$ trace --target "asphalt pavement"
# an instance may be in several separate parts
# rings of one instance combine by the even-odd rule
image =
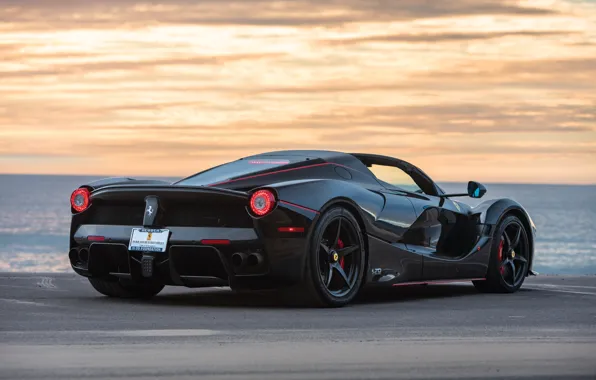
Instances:
[[[596,276],[572,277],[547,276],[528,279],[521,291],[515,294],[479,294],[470,283],[395,288],[366,293],[352,305],[341,309],[312,309],[295,306],[291,301],[270,293],[238,294],[224,288],[200,289],[167,288],[157,297],[147,301],[110,299],[96,293],[84,278],[71,274],[38,274],[0,273],[0,379],[117,379],[121,378],[208,379],[488,379],[596,379]]]

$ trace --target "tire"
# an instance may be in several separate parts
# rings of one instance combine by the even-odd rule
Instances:
[[[354,299],[362,285],[366,266],[366,251],[363,235],[357,220],[351,212],[342,207],[334,207],[323,214],[317,223],[311,235],[305,263],[306,267],[303,282],[300,287],[301,293],[307,296],[306,302],[311,306],[322,307],[341,307],[346,305]]]
[[[89,281],[95,290],[104,295],[116,298],[150,298],[158,294],[164,287],[164,285],[156,282],[138,283],[127,280],[107,280],[99,278],[89,278]]]
[[[489,293],[514,293],[521,287],[528,273],[529,267],[529,242],[528,233],[520,219],[515,216],[511,215],[505,217],[497,226],[493,236],[486,280],[473,282],[475,286],[479,291]]]

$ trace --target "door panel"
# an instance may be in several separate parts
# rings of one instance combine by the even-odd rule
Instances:
[[[433,197],[418,198],[410,196],[409,200],[413,205],[417,216],[416,220],[405,234],[403,241],[407,246],[413,250],[428,253],[435,253],[437,245],[443,229],[443,225],[441,222],[441,209],[439,206],[439,201]]]
[[[467,257],[473,250],[477,239],[479,226],[475,218],[470,215],[468,206],[448,199],[428,196],[428,200],[414,198],[410,198],[418,215],[417,219],[410,229],[404,236],[404,242],[408,249],[423,256],[423,280],[448,279],[481,277],[482,273],[478,272],[479,267],[475,265],[468,265],[474,258]]]
[[[375,222],[375,226],[382,232],[379,237],[392,243],[401,242],[404,234],[411,228],[412,224],[416,221],[417,217],[413,204],[407,197],[400,195],[396,195],[386,191],[381,192],[385,199],[385,204],[380,214]]]
[[[369,262],[371,270],[370,282],[382,282],[386,281],[397,282],[416,281],[421,279],[422,273],[422,256],[408,251],[403,243],[403,237],[417,219],[417,215],[411,201],[406,196],[393,194],[387,191],[381,191],[386,200],[383,209],[373,224],[375,229],[368,231],[371,236],[369,240],[369,248],[376,253],[370,256]]]
[[[394,261],[400,260],[410,263],[414,260],[415,270],[407,269],[408,275],[422,267],[421,277],[425,279],[445,279],[484,276],[478,268],[486,268],[486,259],[481,260],[480,255],[474,255],[476,241],[480,229],[478,217],[472,214],[468,206],[440,197],[443,192],[427,175],[413,165],[401,160],[371,155],[356,156],[370,169],[384,189],[382,192],[386,200],[385,208],[374,223],[374,230],[371,234],[395,246],[396,249],[384,249],[383,262],[391,262],[392,268],[404,268]],[[410,210],[408,203],[412,206]]]

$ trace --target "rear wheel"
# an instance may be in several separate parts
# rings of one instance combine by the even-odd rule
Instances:
[[[95,290],[102,294],[110,297],[123,298],[150,298],[158,294],[164,287],[164,285],[156,282],[139,283],[128,280],[109,280],[98,278],[89,278],[89,281]]]
[[[518,290],[522,285],[528,272],[529,266],[529,244],[528,235],[522,222],[516,216],[507,216],[497,227],[493,239],[487,277],[485,281],[475,281],[474,284],[480,291],[487,292],[512,293]]]
[[[341,307],[352,301],[359,291],[363,280],[365,269],[365,251],[363,235],[356,219],[350,211],[341,207],[335,207],[324,213],[316,226],[311,237],[309,249],[307,254],[305,279],[303,285],[309,297],[309,302],[317,306],[332,307]]]

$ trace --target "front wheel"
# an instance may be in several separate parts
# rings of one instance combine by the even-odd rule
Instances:
[[[364,239],[362,232],[356,219],[352,213],[343,207],[334,207],[323,214],[312,233],[306,260],[306,268],[304,286],[310,302],[316,306],[333,307],[341,307],[352,301],[357,294],[363,281],[366,263]]]
[[[104,295],[117,298],[150,298],[158,294],[164,287],[164,285],[156,282],[139,283],[128,280],[108,280],[100,278],[89,278],[89,281],[95,290]]]
[[[523,223],[515,216],[508,216],[502,222],[498,224],[494,234],[489,262],[489,266],[486,280],[482,281],[475,281],[474,284],[478,290],[485,292],[506,293],[512,293],[517,291],[522,285],[528,272],[529,266],[530,252],[528,234],[524,227]]]

